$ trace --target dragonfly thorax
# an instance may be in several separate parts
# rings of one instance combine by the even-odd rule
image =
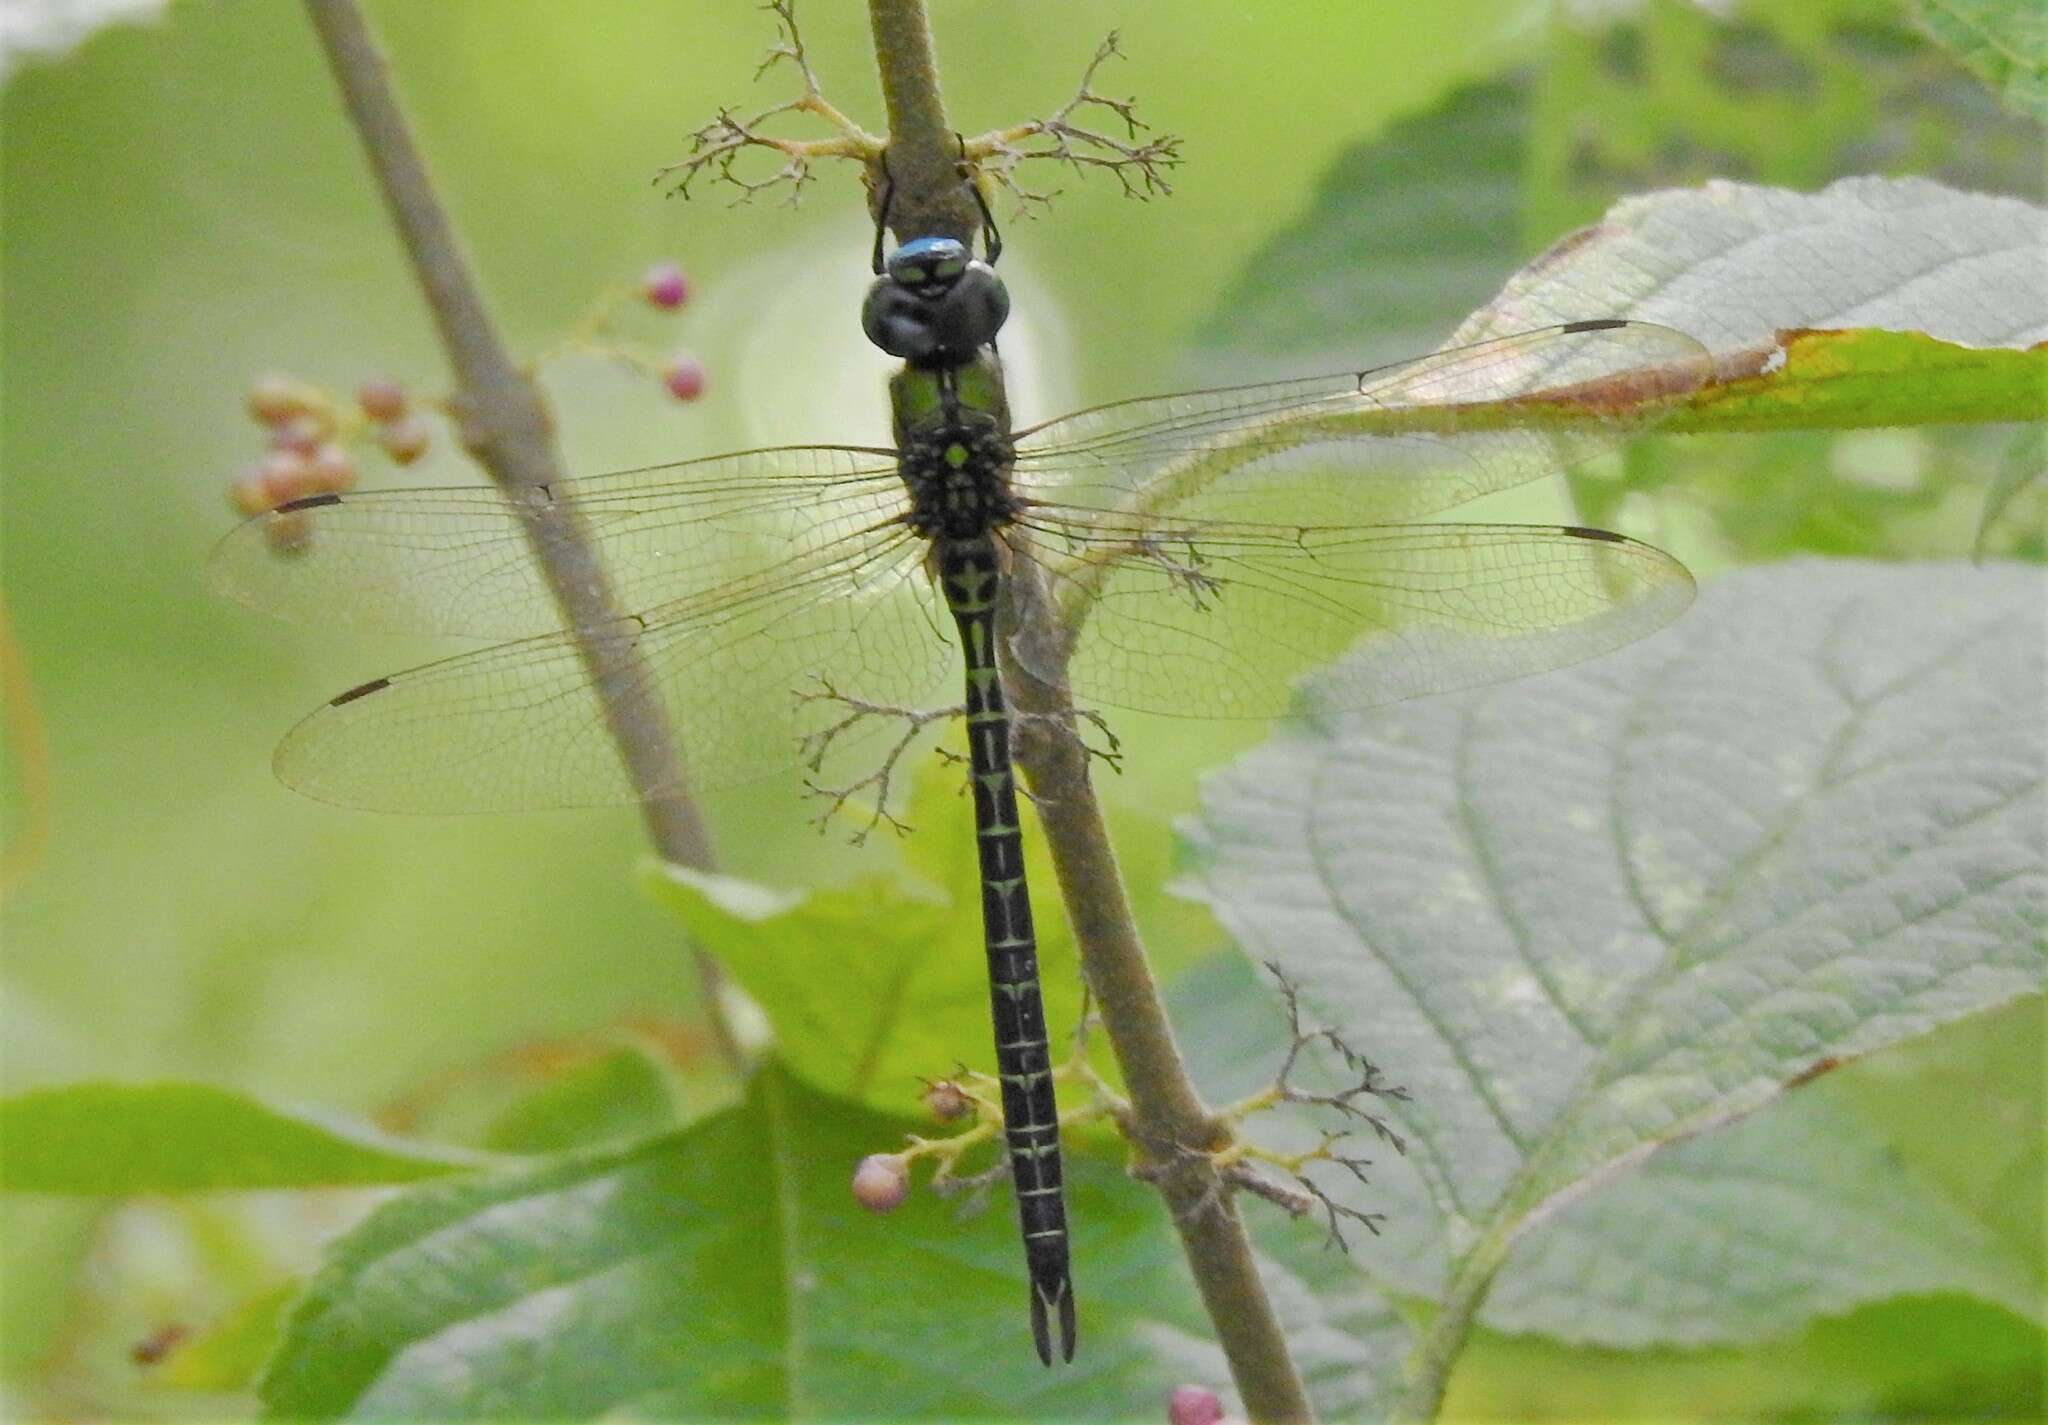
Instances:
[[[922,366],[956,365],[993,341],[1010,311],[1006,287],[989,264],[973,258],[964,244],[952,238],[926,237],[907,242],[894,251],[867,294],[862,313],[863,328],[869,339],[886,353]]]
[[[1012,521],[1019,505],[1007,478],[1014,451],[1009,440],[994,420],[962,410],[953,419],[909,436],[901,451],[900,470],[912,503],[905,521],[915,533],[930,539],[969,539],[984,535]]]

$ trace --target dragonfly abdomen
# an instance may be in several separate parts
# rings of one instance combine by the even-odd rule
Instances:
[[[1041,1360],[1050,1363],[1052,1352],[1050,1317],[1058,1317],[1061,1358],[1071,1361],[1075,1343],[1075,1308],[1071,1282],[1057,1111],[1010,750],[1010,731],[995,645],[999,568],[994,539],[985,535],[940,541],[937,549],[940,585],[960,632],[966,667],[966,716],[995,1045],[1007,1147],[1031,1283],[1030,1303],[1035,1344]]]

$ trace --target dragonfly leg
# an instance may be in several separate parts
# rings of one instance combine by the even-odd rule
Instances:
[[[958,171],[980,213],[985,260],[992,267],[999,259],[1003,246],[999,230],[990,207],[982,192],[972,164],[966,153],[966,142],[963,135],[956,131],[956,139],[960,152]]]

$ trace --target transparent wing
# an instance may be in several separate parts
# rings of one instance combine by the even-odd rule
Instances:
[[[1509,679],[1587,659],[1637,639],[1676,616],[1690,601],[1694,585],[1683,566],[1661,551],[1607,532],[1570,527],[1469,524],[1389,526],[1363,529],[1184,524],[1174,539],[1157,538],[1150,526],[1117,527],[1112,516],[1088,525],[1078,513],[1063,525],[1039,524],[1036,542],[1098,540],[1117,557],[1092,568],[1109,571],[1083,588],[1070,561],[1041,561],[1055,605],[1087,609],[1073,659],[1063,670],[1059,650],[1018,637],[1011,652],[1031,673],[1052,682],[1065,674],[1080,701],[1161,713],[1219,717],[1268,717],[1300,711],[1292,686],[1300,673],[1330,665],[1314,682],[1317,706],[1356,708]]]
[[[1646,427],[1711,375],[1711,358],[1692,337],[1652,324],[1614,320],[1569,324],[1441,352],[1377,370],[1165,396],[1102,406],[1037,427],[1020,437],[1015,484],[1028,498],[1126,513],[1138,518],[1191,518],[1341,525],[1414,520],[1570,467]]]
[[[856,448],[794,447],[760,450],[566,481],[521,501],[484,486],[314,496],[245,522],[221,540],[208,566],[215,586],[246,604],[307,624],[506,639],[556,630],[562,622],[530,548],[529,534],[542,517],[578,519],[598,548],[623,612],[643,609],[727,583],[748,565],[825,547],[900,510],[903,494],[892,454]]]
[[[693,789],[729,785],[800,763],[799,735],[837,718],[841,705],[796,699],[824,677],[840,692],[893,706],[918,707],[956,700],[944,677],[955,660],[942,607],[920,569],[924,544],[900,529],[867,532],[602,628],[526,638],[435,662],[351,689],[307,717],[290,732],[274,756],[277,775],[290,786],[317,799],[366,809],[413,812],[475,812],[589,805],[633,800],[583,651],[591,642],[638,651],[641,671],[609,673],[615,690],[630,679],[666,712],[684,757],[683,774]],[[846,756],[858,756],[858,739],[840,739]]]

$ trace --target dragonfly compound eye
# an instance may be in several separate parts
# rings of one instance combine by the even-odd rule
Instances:
[[[869,340],[889,355],[914,362],[931,360],[940,348],[933,328],[930,303],[886,274],[871,285],[862,309],[862,327]]]
[[[1010,303],[1006,286],[989,265],[978,260],[967,263],[954,282],[931,305],[930,323],[942,350],[965,355],[992,342],[1009,315]]]

